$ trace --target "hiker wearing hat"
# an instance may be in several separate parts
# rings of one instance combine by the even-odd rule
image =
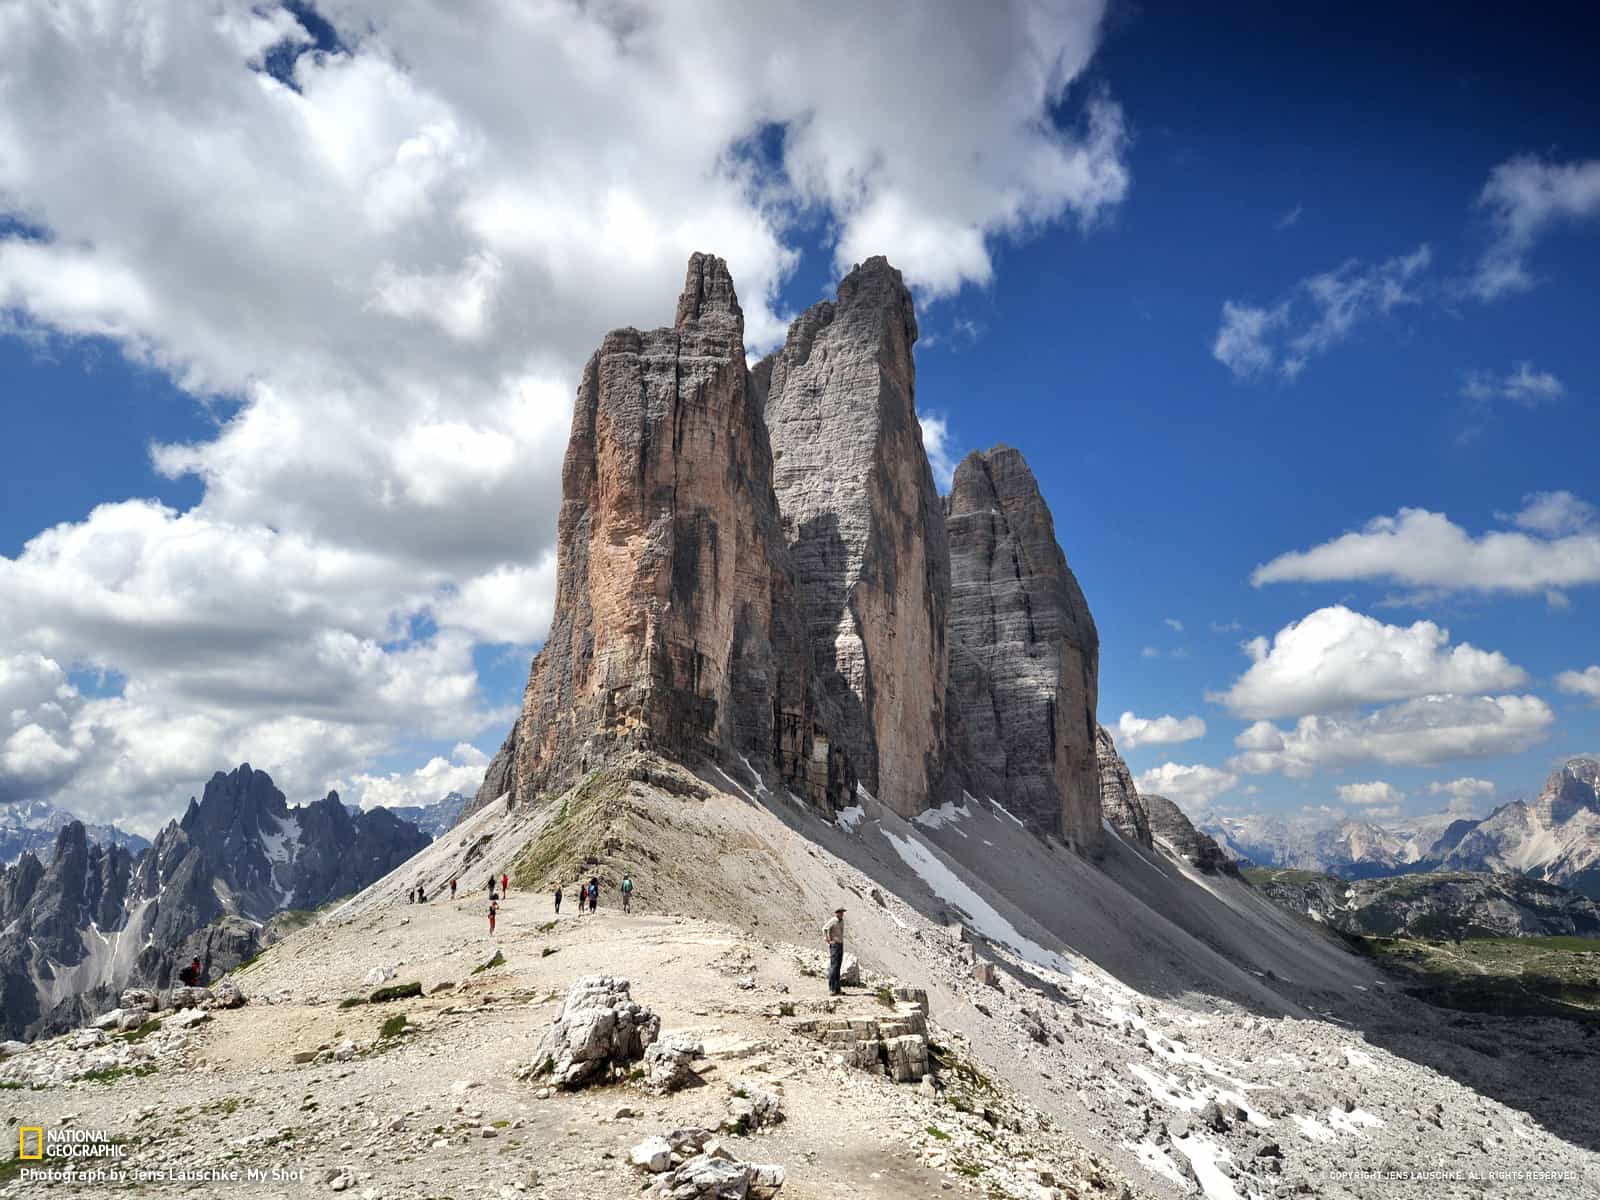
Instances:
[[[836,908],[834,918],[825,924],[824,932],[829,954],[828,988],[831,995],[841,995],[840,979],[844,949],[844,920],[845,908]]]

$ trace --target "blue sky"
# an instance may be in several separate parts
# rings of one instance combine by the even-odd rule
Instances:
[[[1333,6],[1031,6],[806,33],[781,60],[715,72],[682,47],[771,43],[766,17],[694,7],[576,61],[561,48],[615,36],[566,11],[470,30],[426,14],[323,5],[340,39],[282,9],[241,5],[204,27],[159,7],[104,22],[145,22],[156,65],[141,71],[81,1],[53,29],[26,13],[6,17],[26,55],[0,65],[0,209],[0,489],[0,700],[0,800],[29,794],[145,828],[176,811],[212,770],[249,757],[305,800],[333,785],[368,802],[410,802],[471,781],[502,736],[548,613],[558,469],[576,365],[608,326],[666,321],[688,249],[728,255],[760,350],[861,251],[886,250],[919,292],[919,402],[947,457],[1003,441],[1021,447],[1037,474],[1102,633],[1100,713],[1143,784],[1189,805],[1393,816],[1487,806],[1533,790],[1560,757],[1600,749],[1599,533],[1593,519],[1594,286],[1600,270],[1600,87],[1591,68],[1595,29],[1579,5],[1473,18],[1420,4],[1374,19]],[[562,121],[540,119],[542,87],[571,105]],[[608,107],[611,68],[638,94]]]

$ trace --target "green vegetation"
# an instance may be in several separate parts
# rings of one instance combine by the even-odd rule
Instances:
[[[1401,937],[1352,937],[1345,940],[1375,959],[1414,996],[1438,1007],[1511,1016],[1558,1017],[1600,1027],[1600,939],[1569,937],[1477,937],[1456,941]]]
[[[14,1156],[0,1163],[0,1185],[8,1184],[17,1180],[24,1165],[23,1161]]]
[[[513,884],[521,890],[541,891],[551,878],[566,873],[572,864],[593,860],[610,824],[608,811],[620,805],[626,795],[630,777],[620,763],[591,771],[563,796],[548,802],[553,806],[551,814],[537,835],[524,848],[513,863],[509,872]]]
[[[153,1074],[158,1070],[153,1064],[141,1064],[129,1067],[113,1067],[87,1073],[80,1077],[83,1081],[104,1084],[110,1084],[125,1077],[141,1077]]]
[[[537,926],[537,931],[541,933],[548,933],[554,930],[557,924],[557,920],[550,920]]]
[[[931,1124],[926,1127],[926,1132],[931,1136],[939,1140],[944,1141],[950,1140],[950,1135],[937,1127]]]
[[[471,973],[475,975],[491,969],[497,967],[504,965],[506,961],[501,952],[497,949],[493,957],[489,960],[473,969]]]
[[[367,1003],[367,999],[363,997],[348,997],[340,1001],[338,1008],[345,1009],[361,1005]]]
[[[137,1042],[152,1034],[161,1028],[162,1022],[158,1019],[147,1021],[142,1025],[135,1029],[119,1035],[128,1042]]]
[[[220,1100],[201,1106],[199,1112],[206,1114],[221,1116],[231,1115],[237,1111],[242,1104],[248,1104],[250,1100],[233,1097],[228,1097]]]
[[[880,985],[875,990],[875,997],[880,1004],[887,1007],[894,1007],[895,1003],[894,997],[891,989],[886,985]]]
[[[402,1036],[407,1030],[408,1024],[407,1014],[401,1013],[389,1017],[382,1023],[379,1033],[380,1038],[394,1038]]]
[[[1330,880],[1336,883],[1344,882],[1335,877],[1322,873],[1299,869],[1264,867],[1249,867],[1243,869],[1242,874],[1247,881],[1258,887],[1271,883],[1303,884],[1323,880]]]
[[[415,998],[422,996],[422,987],[420,982],[413,981],[407,983],[391,985],[380,988],[371,993],[368,999],[371,1004],[384,1003],[400,999]]]

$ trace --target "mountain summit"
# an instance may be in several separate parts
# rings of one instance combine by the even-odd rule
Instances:
[[[583,371],[563,471],[556,605],[549,638],[533,661],[522,712],[463,819],[504,795],[515,805],[561,790],[610,756],[639,748],[685,763],[708,762],[744,783],[784,788],[828,816],[854,802],[858,787],[904,818],[970,797],[1013,799],[1032,832],[1096,854],[1102,834],[1095,728],[1099,637],[1037,484],[1019,452],[1001,446],[963,462],[948,502],[940,500],[925,451],[915,405],[916,308],[899,272],[881,257],[869,258],[792,324],[783,347],[751,369],[745,359],[742,312],[724,260],[693,254],[671,327],[610,332]]]

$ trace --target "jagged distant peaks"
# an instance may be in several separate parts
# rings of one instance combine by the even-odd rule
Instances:
[[[68,824],[80,818],[43,800],[28,800],[0,803],[0,866],[15,863],[25,851],[30,851],[47,863],[53,857],[58,833]],[[83,822],[87,840],[107,846],[123,846],[135,855],[150,845],[147,838],[123,830],[112,824]]]
[[[1054,522],[1020,453],[1003,446],[968,461],[984,482],[963,480],[948,511],[935,486],[916,413],[916,307],[900,273],[881,255],[857,264],[827,298],[796,317],[781,347],[751,370],[745,360],[738,295],[724,259],[693,254],[670,328],[609,332],[581,377],[563,473],[555,611],[548,640],[533,661],[523,710],[466,813],[508,794],[514,804],[563,789],[606,758],[634,748],[756,773],[828,813],[855,800],[858,787],[904,817],[967,795],[1005,797],[1033,831],[1094,852],[1102,834],[1094,728],[1098,643],[1087,605],[1055,539]],[[988,566],[998,552],[1026,569],[1005,573]]]

